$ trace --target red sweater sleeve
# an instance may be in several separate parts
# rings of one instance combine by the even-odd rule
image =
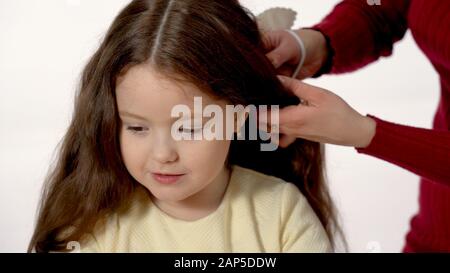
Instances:
[[[450,132],[442,130],[430,130],[394,124],[369,115],[372,118],[377,122],[376,133],[369,146],[365,148],[358,148],[356,151],[379,158],[404,168],[418,175],[439,183],[445,184],[450,186]]]
[[[331,57],[332,68],[331,73],[340,73],[353,71],[366,65],[376,60],[381,56],[388,56],[392,54],[393,44],[398,40],[402,39],[408,27],[407,20],[407,16],[410,0],[382,0],[380,5],[369,5],[367,0],[345,0],[336,5],[333,11],[320,23],[312,27],[312,28],[322,32],[327,37],[331,51]]]

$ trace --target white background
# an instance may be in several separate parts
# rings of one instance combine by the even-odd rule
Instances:
[[[54,155],[55,147],[63,136],[71,117],[75,87],[84,64],[96,48],[113,18],[128,1],[122,0],[45,0],[0,0],[0,252],[24,252],[33,230],[36,208],[43,180]],[[418,209],[418,177],[386,162],[359,154],[353,148],[327,146],[328,176],[334,198],[338,206],[351,252],[368,252],[372,251],[393,252],[401,251],[411,217]],[[426,128],[430,128],[439,95],[438,76],[414,42],[409,31],[404,40],[396,44],[393,56],[352,74],[337,76],[327,76],[309,82],[326,88],[340,95],[351,105],[363,114],[369,113],[390,121]],[[295,27],[309,26],[321,20],[338,1],[334,0],[287,0],[283,1],[253,0],[242,0],[242,4],[257,14],[270,7],[281,6],[293,8],[299,13]]]

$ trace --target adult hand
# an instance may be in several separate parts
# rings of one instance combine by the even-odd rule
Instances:
[[[301,81],[282,76],[278,76],[285,87],[302,100],[301,104],[280,109],[278,124],[270,124],[270,113],[259,115],[260,126],[278,126],[281,137],[279,140],[279,147],[287,147],[297,138],[301,138],[317,142],[362,148],[367,147],[375,134],[376,128],[376,122],[371,118],[360,114],[351,107],[341,98],[330,91],[303,83]]]
[[[301,59],[301,51],[297,41],[291,34],[286,31],[281,30],[277,31],[270,31],[263,34],[263,40],[267,54],[266,55],[267,57],[272,63],[280,75],[291,76],[296,68]],[[324,64],[328,56],[328,52],[325,38],[321,32],[309,29],[302,29],[294,31],[300,37],[304,44],[306,53],[305,61],[297,77],[298,79],[302,79],[314,76]]]

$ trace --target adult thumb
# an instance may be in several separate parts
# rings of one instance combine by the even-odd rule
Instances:
[[[266,55],[266,56],[271,62],[273,66],[277,69],[289,60],[289,54],[286,53],[286,50],[285,50],[283,45],[280,45]]]
[[[286,89],[299,98],[303,100],[306,100],[305,103],[309,101],[314,99],[314,98],[321,90],[320,88],[304,83],[299,80],[280,75],[277,75],[278,78]]]

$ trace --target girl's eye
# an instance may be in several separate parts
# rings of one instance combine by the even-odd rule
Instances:
[[[192,134],[202,131],[202,128],[186,128],[180,127],[179,130],[179,132]]]
[[[127,130],[131,131],[133,133],[137,134],[141,134],[149,129],[146,128],[141,126],[127,126]]]

